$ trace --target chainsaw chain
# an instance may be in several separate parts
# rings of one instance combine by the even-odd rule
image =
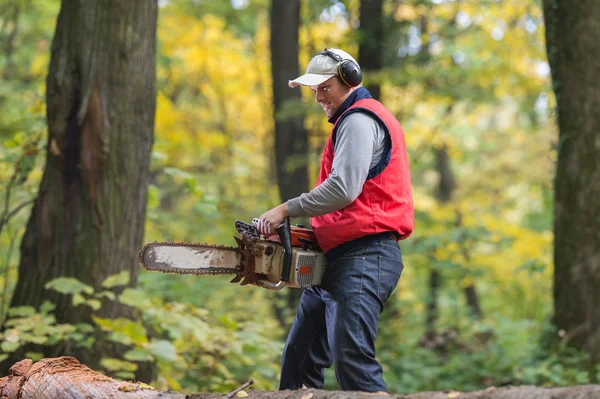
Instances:
[[[175,247],[184,246],[189,247],[208,248],[232,250],[241,254],[242,254],[242,260],[245,256],[243,249],[219,245],[182,242],[149,242],[139,251],[138,256],[140,264],[147,270],[152,271],[157,271],[170,274],[180,274],[203,275],[213,275],[238,274],[242,272],[243,268],[241,265],[237,268],[226,268],[204,269],[183,269],[179,270],[173,269],[149,268],[144,262],[143,257],[147,248],[153,246],[171,246]]]

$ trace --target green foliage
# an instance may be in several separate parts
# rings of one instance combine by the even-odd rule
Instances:
[[[552,181],[555,135],[552,119],[553,101],[545,61],[541,9],[538,1],[508,2],[384,2],[383,70],[365,72],[365,85],[381,84],[383,101],[400,120],[406,133],[416,210],[416,231],[402,246],[405,268],[395,296],[383,313],[377,346],[391,392],[443,389],[470,390],[507,384],[566,385],[590,382],[586,357],[563,345],[545,346],[544,337],[562,338],[546,325],[552,311]],[[17,250],[42,175],[46,137],[44,92],[51,38],[60,2],[56,0],[16,2],[0,0],[0,195],[0,216],[19,210],[0,230],[0,322],[4,327],[0,341],[0,359],[28,343],[42,344],[31,356],[40,359],[44,346],[60,342],[91,348],[96,339],[129,346],[121,358],[102,358],[102,370],[130,379],[143,362],[158,366],[157,388],[194,392],[225,392],[254,377],[256,389],[277,388],[279,357],[287,331],[274,317],[273,302],[283,302],[283,295],[252,287],[228,284],[228,277],[166,275],[140,271],[137,288],[126,288],[133,277],[124,272],[105,279],[99,291],[67,276],[50,282],[46,287],[70,296],[73,306],[83,306],[94,315],[94,324],[58,324],[51,305],[8,309],[18,261]],[[251,220],[279,202],[273,163],[273,125],[267,0],[232,1],[164,1],[159,14],[157,68],[159,90],[145,241],[180,240],[232,245],[235,219]],[[327,47],[341,47],[357,55],[359,1],[311,0],[303,3],[299,55],[303,67],[317,50]],[[278,117],[305,114],[310,137],[311,177],[315,180],[322,148],[331,128],[308,89],[303,89],[302,103],[288,103]],[[439,272],[438,317],[434,326],[438,336],[451,336],[439,348],[429,349],[424,343],[430,272]],[[435,154],[445,147],[456,186],[448,203],[437,199],[441,174]],[[106,300],[136,308],[140,319],[112,319],[99,316]],[[484,319],[474,319],[465,302],[464,287],[475,286]],[[7,46],[13,27],[18,26],[11,53]],[[327,373],[327,387],[336,388],[332,370]],[[285,167],[294,168],[299,161],[290,158]]]
[[[29,343],[47,346],[68,342],[91,349],[95,339],[99,339],[127,346],[122,359],[102,357],[100,363],[104,371],[121,378],[132,379],[140,363],[149,362],[155,364],[160,371],[156,386],[193,392],[202,390],[225,391],[235,388],[250,375],[255,379],[256,386],[262,389],[274,389],[278,370],[278,357],[283,345],[271,341],[273,322],[261,323],[238,321],[226,315],[214,316],[208,310],[188,304],[164,301],[136,289],[126,288],[119,296],[110,297],[107,291],[101,291],[108,300],[118,300],[124,305],[138,308],[142,319],[134,320],[123,318],[111,319],[92,315],[93,322],[104,334],[98,334],[93,326],[88,324],[59,324],[53,314],[54,306],[47,301],[39,310],[32,307],[16,307],[10,309],[4,332],[0,337],[0,347],[4,353],[10,353]],[[97,305],[89,303],[100,293],[95,293],[92,288],[72,278],[57,278],[48,283],[45,287],[72,296],[73,306],[83,305],[91,307],[93,311],[101,310],[101,302],[96,299]],[[113,288],[127,283],[129,277],[121,273],[108,277],[102,286]],[[39,359],[44,354],[32,353],[34,358]]]
[[[206,390],[215,391],[226,391],[235,387],[248,376],[252,376],[260,389],[275,389],[279,352],[282,348],[281,344],[273,343],[269,338],[273,323],[258,324],[251,322],[239,322],[227,316],[216,317],[203,308],[183,303],[162,301],[155,297],[151,298],[140,290],[126,289],[119,298],[122,303],[137,307],[141,312],[143,321],[137,322],[121,320],[94,319],[102,328],[110,332],[109,339],[135,346],[123,356],[130,361],[152,361],[158,365],[160,372],[159,380],[155,383],[161,387],[193,392]]]
[[[4,323],[4,330],[0,335],[0,347],[5,355],[0,355],[0,359],[8,358],[5,354],[13,352],[27,344],[33,344],[51,346],[63,341],[70,341],[75,345],[90,348],[94,340],[90,334],[94,329],[88,324],[82,324],[74,325],[62,323],[57,323],[56,319],[53,313],[54,305],[47,301],[37,309],[28,306],[16,307],[10,308],[7,319]],[[40,358],[39,354],[32,352],[33,358]]]
[[[128,270],[124,270],[116,274],[108,277],[102,282],[102,287],[109,289],[116,287],[125,286],[130,283],[130,274]]]
[[[92,294],[94,290],[92,287],[85,284],[74,278],[66,277],[59,277],[47,283],[45,286],[46,289],[52,289],[58,292],[65,294],[79,294],[81,293]]]
[[[48,52],[59,5],[58,1],[43,1],[37,0],[22,2],[0,0],[0,220],[0,325],[5,318],[16,276],[15,268],[19,258],[16,252],[42,173],[46,129],[45,118],[44,80],[47,73]]]

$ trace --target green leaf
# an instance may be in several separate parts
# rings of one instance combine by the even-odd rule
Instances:
[[[86,305],[90,307],[94,310],[96,311],[100,309],[102,305],[100,301],[96,299],[88,299],[85,303]]]
[[[84,340],[85,339],[85,335],[81,333],[76,333],[78,332],[70,334],[69,338],[76,342],[80,342]]]
[[[33,169],[35,167],[36,161],[35,153],[36,151],[35,147],[32,147],[34,152],[33,156],[29,155],[23,157],[22,161],[18,170],[18,178],[23,182],[26,180],[29,174]]]
[[[515,270],[515,273],[518,273],[522,271],[527,271],[529,274],[531,276],[535,274],[543,273],[546,269],[546,264],[540,260],[536,259],[530,259],[524,263]]]
[[[77,330],[78,331],[82,333],[91,333],[95,330],[93,326],[89,324],[85,323],[79,323],[75,325]]]
[[[149,301],[145,293],[139,290],[134,289],[130,288],[126,288],[123,292],[119,297],[119,301],[123,304],[128,305],[133,307],[142,308],[149,305]]]
[[[48,282],[45,286],[46,289],[52,289],[58,292],[65,294],[74,294],[84,292],[91,295],[94,291],[92,287],[85,284],[74,278],[68,277],[59,277]]]
[[[175,361],[177,357],[176,350],[174,346],[170,341],[162,340],[156,340],[152,341],[148,347],[149,352],[156,357],[170,362]]]
[[[10,356],[6,354],[0,354],[0,362],[2,362],[8,358]]]
[[[227,314],[223,314],[219,319],[224,325],[233,330],[236,330],[238,327],[237,323],[228,315]]]
[[[97,293],[93,296],[100,299],[103,297],[104,297],[112,301],[114,301],[116,300],[116,296],[113,292],[109,291],[104,291]]]
[[[135,373],[123,371],[115,373],[115,375],[116,377],[124,380],[131,380],[135,379]]]
[[[134,348],[134,349],[127,351],[124,355],[125,360],[140,362],[150,361],[153,359],[152,357],[146,350],[138,348]]]
[[[119,286],[124,286],[130,284],[130,274],[128,270],[124,270],[114,275],[112,275],[105,279],[101,286],[108,289]]]
[[[160,150],[153,149],[152,153],[151,154],[152,158],[159,161],[163,161],[168,159],[168,155],[163,152],[159,151]]]
[[[48,337],[44,336],[31,336],[27,341],[40,345],[44,344],[48,341]]]
[[[13,342],[3,341],[0,345],[0,350],[1,348],[3,352],[9,352],[9,353],[14,351],[20,347],[20,343],[18,342]]]
[[[148,209],[153,209],[157,208],[160,204],[160,198],[159,191],[157,186],[151,184],[148,188]]]
[[[9,308],[8,313],[9,317],[30,317],[34,315],[35,315],[36,311],[34,307],[30,306],[18,306],[20,307],[15,307]]]
[[[55,327],[60,331],[64,333],[70,333],[75,332],[77,328],[76,326],[71,324],[66,323],[64,324],[57,324]]]
[[[130,362],[114,358],[102,358],[100,363],[102,367],[110,371],[136,371],[138,367],[137,364]]]
[[[28,358],[32,359],[35,362],[41,360],[43,357],[44,359],[44,354],[39,352],[26,352],[25,357]],[[0,361],[2,361],[1,355],[0,357]]]
[[[56,307],[56,305],[55,305],[49,301],[45,300],[47,301],[44,301],[40,308],[40,312],[45,314],[53,311]]]
[[[190,173],[180,169],[172,167],[167,167],[163,169],[165,173],[166,174],[173,177],[185,179],[190,179],[194,177]]]
[[[73,306],[77,306],[81,304],[85,303],[86,299],[80,294],[79,293],[75,293],[74,295],[73,293],[72,302]]]
[[[13,318],[15,319],[10,319],[6,321],[5,326],[9,327],[13,327],[21,331],[28,331],[32,330],[35,326],[36,325],[33,320],[32,318]]]
[[[146,335],[146,329],[140,324],[124,318],[113,319],[103,318],[92,316],[92,318],[96,324],[100,326],[103,330],[111,332],[119,338],[123,340],[122,344],[130,344],[132,343],[143,344],[149,341]],[[112,338],[116,338],[114,335]]]

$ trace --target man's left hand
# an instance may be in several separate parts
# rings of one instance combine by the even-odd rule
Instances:
[[[284,222],[285,218],[289,216],[287,203],[283,203],[260,216],[257,228],[260,234],[267,236],[275,234],[276,228]]]

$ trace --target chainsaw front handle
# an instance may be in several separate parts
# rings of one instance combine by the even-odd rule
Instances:
[[[258,285],[264,288],[277,291],[282,289],[286,284],[284,281],[279,281],[279,282],[275,284],[268,280],[264,279],[260,279],[259,281],[258,279]]]
[[[292,255],[291,232],[291,226],[289,217],[286,217],[283,223],[277,227],[277,232],[284,249],[284,257],[282,267],[280,282],[290,283],[290,279],[292,263]]]

